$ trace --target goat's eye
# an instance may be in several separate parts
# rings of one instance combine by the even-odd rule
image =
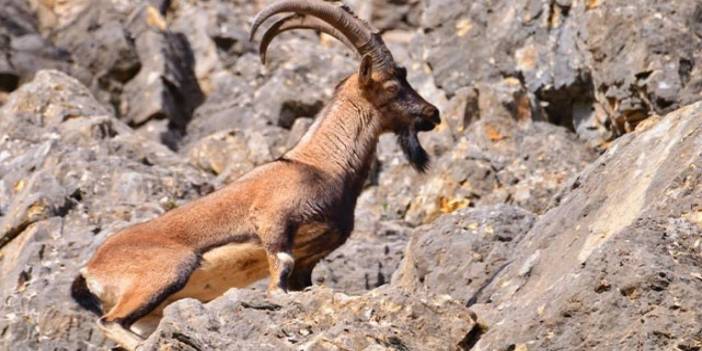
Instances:
[[[393,82],[394,83],[387,84],[385,88],[388,93],[393,94],[393,95],[398,93],[400,88],[399,85]]]

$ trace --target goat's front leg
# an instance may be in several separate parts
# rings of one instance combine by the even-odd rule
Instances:
[[[281,293],[286,293],[288,290],[288,281],[294,269],[295,261],[292,255],[293,241],[292,236],[294,232],[289,226],[275,226],[263,236],[263,243],[266,253],[269,266],[270,280],[268,287],[269,293],[273,295]]]
[[[272,295],[287,293],[288,289],[288,281],[294,269],[294,259],[290,252],[280,251],[274,254],[272,253],[267,253],[270,275],[270,281],[268,287],[268,292]]]
[[[302,262],[303,264],[298,260],[298,262],[296,262],[296,266],[289,279],[289,289],[293,291],[300,291],[312,285],[312,271],[315,265],[307,265]]]

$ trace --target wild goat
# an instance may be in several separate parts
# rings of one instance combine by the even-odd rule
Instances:
[[[226,187],[147,222],[132,226],[112,235],[100,246],[72,285],[72,296],[80,305],[101,315],[97,324],[106,335],[128,349],[135,349],[144,339],[130,328],[146,315],[158,314],[166,304],[178,299],[190,296],[207,302],[233,287],[243,287],[270,274],[269,291],[275,293],[301,289],[311,284],[311,272],[316,263],[343,243],[353,230],[356,201],[368,175],[379,136],[387,132],[395,133],[408,160],[419,172],[426,169],[429,158],[417,139],[417,132],[432,130],[440,121],[438,109],[423,99],[407,82],[405,69],[396,65],[390,52],[379,35],[347,9],[320,1],[281,1],[266,8],[255,17],[251,33],[252,39],[259,26],[272,16],[281,13],[294,13],[275,22],[262,38],[260,55],[263,61],[269,43],[277,35],[292,28],[312,29],[332,35],[357,50],[361,57],[360,69],[339,84],[332,100],[299,143],[278,160],[262,165]]]

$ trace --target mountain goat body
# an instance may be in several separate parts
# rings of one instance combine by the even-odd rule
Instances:
[[[131,329],[137,321],[151,314],[157,314],[170,302],[188,296],[207,302],[233,287],[242,287],[270,275],[269,291],[274,293],[301,289],[311,284],[311,272],[316,263],[345,242],[353,229],[356,202],[368,175],[379,137],[383,133],[395,133],[404,153],[415,168],[423,172],[428,164],[428,156],[417,139],[417,132],[432,130],[440,121],[438,109],[423,99],[407,82],[405,69],[396,65],[392,56],[379,35],[345,8],[321,1],[293,1],[272,3],[255,17],[251,33],[252,38],[261,24],[276,14],[293,13],[276,21],[263,36],[260,53],[263,61],[269,43],[277,35],[290,29],[312,29],[332,35],[357,51],[362,59],[358,71],[339,83],[333,98],[299,143],[279,159],[256,168],[228,186],[152,220],[126,228],[108,237],[81,271],[71,287],[72,296],[82,306],[99,314],[98,327],[109,337],[127,349],[136,349],[143,341],[142,337]]]

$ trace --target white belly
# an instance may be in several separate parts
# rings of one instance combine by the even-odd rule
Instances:
[[[167,301],[171,301],[187,297],[195,298],[202,301],[209,301],[221,295],[231,288],[236,287],[245,287],[261,279],[265,278],[268,274],[268,266],[265,251],[260,245],[252,243],[239,243],[219,247],[205,253],[199,267],[191,275],[185,287],[180,291],[171,296]]]

